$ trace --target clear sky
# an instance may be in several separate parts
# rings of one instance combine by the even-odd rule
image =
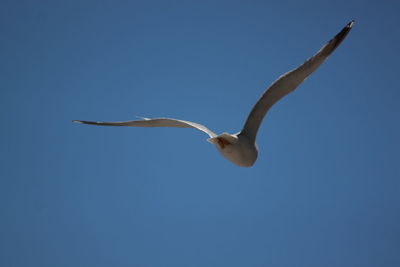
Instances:
[[[0,2],[0,114],[2,123],[0,138],[0,267],[70,267],[107,266],[170,267],[353,266],[400,266],[400,130],[399,45],[399,1],[357,1],[353,0],[317,1],[65,1],[4,1]],[[252,106],[266,87],[280,75],[302,63],[352,19],[356,20],[353,30],[330,58],[293,93],[274,106],[265,119],[258,136],[259,158],[253,168],[240,168],[222,158],[201,132],[190,129],[155,129],[100,127],[73,124],[70,120],[131,120],[138,116],[152,117],[166,116],[199,122],[218,133],[239,131]]]

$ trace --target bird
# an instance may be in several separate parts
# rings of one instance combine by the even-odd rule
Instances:
[[[259,150],[256,141],[257,132],[268,110],[277,102],[285,96],[292,92],[327,59],[346,37],[352,28],[355,21],[353,20],[345,25],[339,33],[338,33],[319,50],[302,64],[296,68],[282,75],[269,86],[263,93],[251,110],[242,128],[238,133],[232,134],[225,132],[218,135],[203,125],[198,123],[184,120],[163,117],[155,118],[141,118],[137,120],[117,122],[101,122],[78,120],[72,120],[76,123],[105,126],[120,126],[143,127],[163,127],[194,128],[205,133],[210,137],[206,140],[214,145],[222,156],[236,165],[242,167],[249,167],[253,166],[257,159]]]

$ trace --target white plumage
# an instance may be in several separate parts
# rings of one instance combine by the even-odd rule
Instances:
[[[233,134],[223,133],[219,135],[216,134],[203,125],[193,122],[169,118],[152,118],[154,119],[145,118],[138,120],[122,122],[99,122],[75,120],[73,122],[86,124],[108,126],[154,127],[165,127],[194,128],[204,132],[209,135],[208,141],[216,146],[218,150],[224,157],[238,166],[249,167],[253,165],[257,159],[258,151],[256,143],[256,138],[259,127],[268,110],[277,102],[282,98],[297,88],[299,84],[319,67],[340,44],[345,38],[355,22],[351,21],[332,39],[328,42],[314,55],[297,68],[284,74],[269,86],[254,106],[251,111],[242,129],[239,133]]]

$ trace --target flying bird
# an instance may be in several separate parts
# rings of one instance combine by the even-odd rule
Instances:
[[[314,55],[297,68],[286,73],[281,76],[268,87],[253,107],[247,118],[241,131],[235,134],[223,133],[218,135],[203,125],[193,122],[170,118],[144,118],[138,120],[119,122],[99,122],[76,120],[72,122],[86,124],[108,126],[154,127],[164,127],[193,128],[201,131],[209,135],[207,141],[215,145],[220,154],[233,163],[242,167],[251,167],[255,162],[258,155],[258,147],[256,143],[256,138],[260,125],[268,110],[277,102],[282,98],[294,90],[328,58],[331,54],[341,43],[350,31],[354,23],[354,19],[346,25],[334,38],[329,41]]]

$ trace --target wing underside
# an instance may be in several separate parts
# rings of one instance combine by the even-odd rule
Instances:
[[[203,125],[193,122],[175,119],[169,118],[155,118],[151,119],[147,118],[143,118],[142,120],[138,120],[118,122],[99,122],[89,121],[75,120],[72,122],[92,125],[107,126],[118,126],[141,127],[165,127],[186,128],[193,128],[204,132],[211,137],[215,137],[216,134]]]
[[[267,111],[277,102],[282,98],[297,88],[303,81],[307,77],[317,69],[341,43],[345,38],[351,29],[355,21],[351,21],[332,39],[328,42],[314,55],[297,68],[282,75],[274,82],[267,89],[260,98],[252,109],[247,119],[241,132],[249,138],[255,141],[258,129]]]

